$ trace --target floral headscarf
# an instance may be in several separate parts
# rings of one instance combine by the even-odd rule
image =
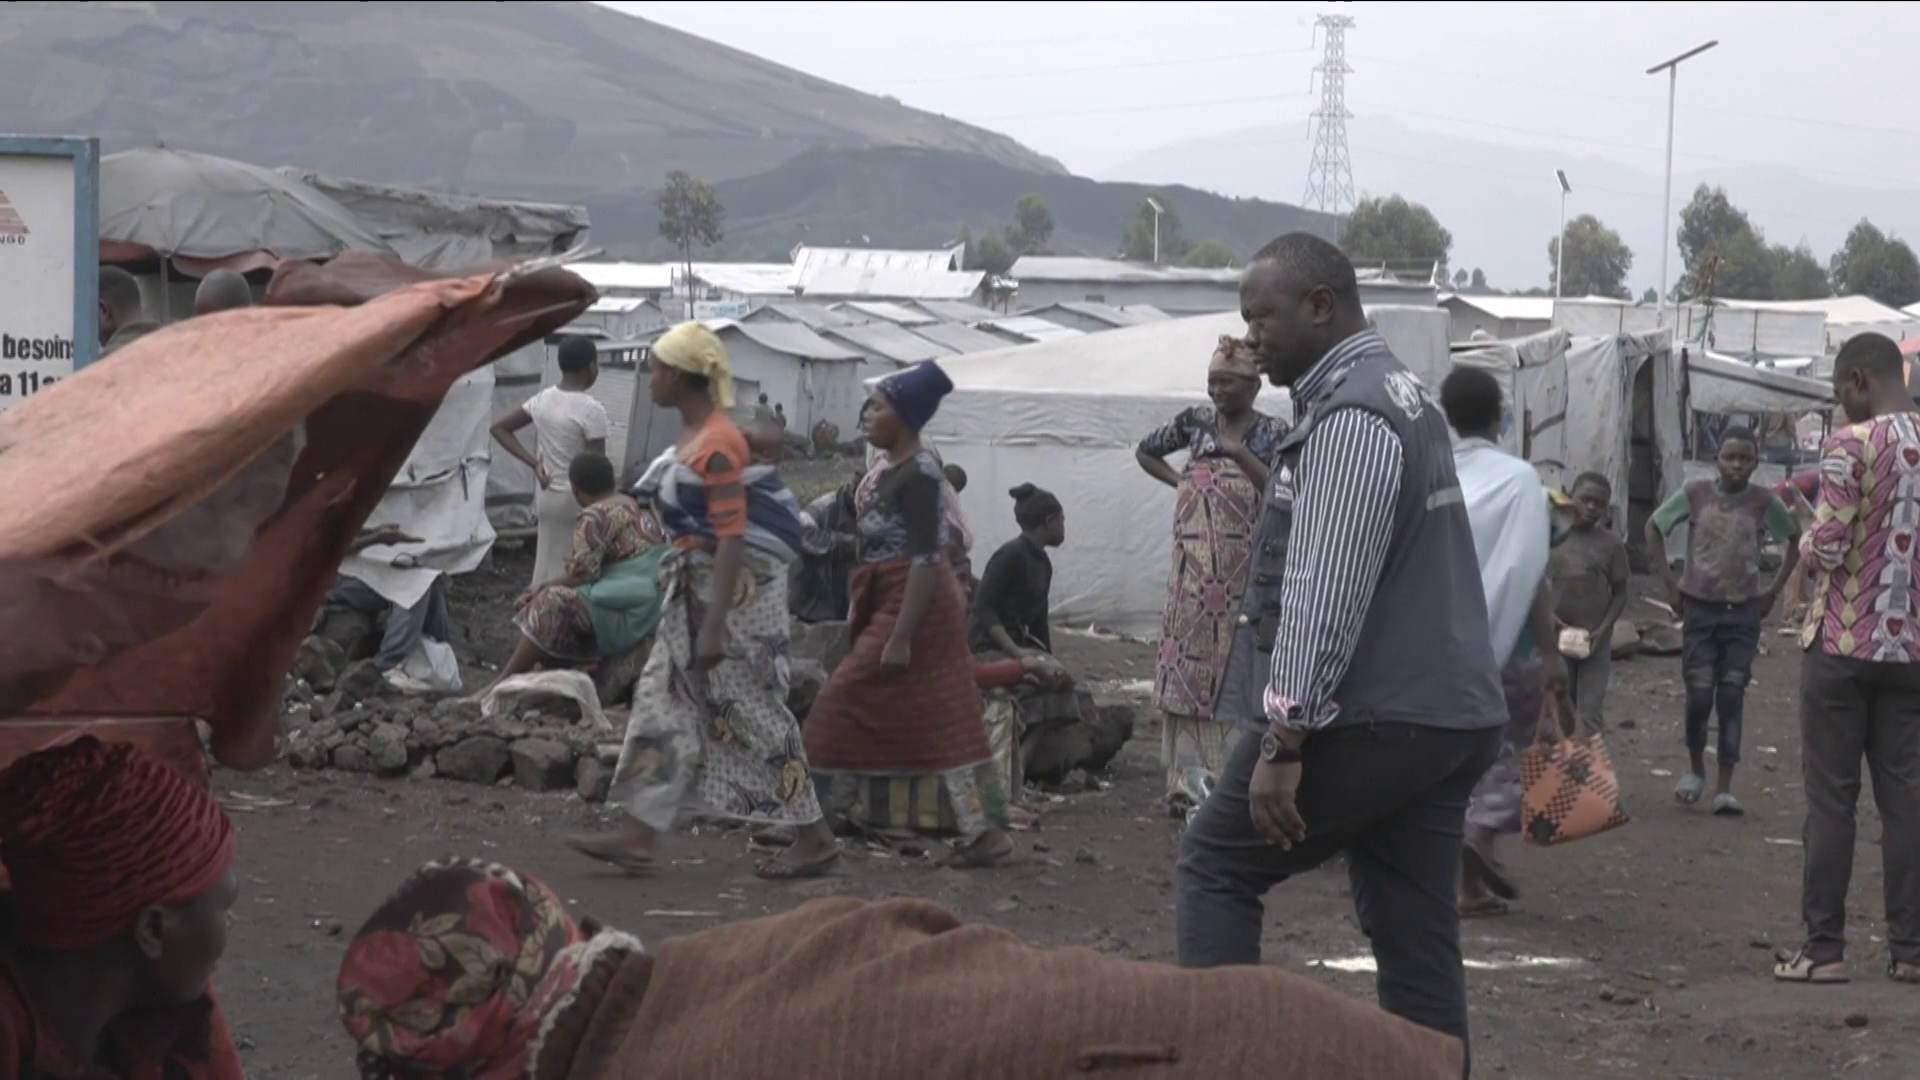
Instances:
[[[368,919],[348,949],[336,983],[341,1020],[358,1047],[361,1076],[385,1080],[458,1075],[473,1080],[518,1080],[528,1075],[538,1021],[526,1015],[531,998],[550,1002],[563,995],[558,987],[542,986],[564,951],[581,943],[585,935],[557,896],[542,883],[501,866],[473,861],[450,861],[424,866]]]

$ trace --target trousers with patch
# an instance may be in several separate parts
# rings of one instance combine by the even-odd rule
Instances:
[[[1757,598],[1737,603],[1709,601],[1688,596],[1683,598],[1683,636],[1682,671],[1685,690],[1685,741],[1689,750],[1702,752],[1708,745],[1708,726],[1717,716],[1719,731],[1717,754],[1721,764],[1732,765],[1740,759],[1745,697],[1761,638],[1763,600]]]

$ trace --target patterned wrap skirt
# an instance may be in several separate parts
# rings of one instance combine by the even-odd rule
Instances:
[[[1209,457],[1188,462],[1178,489],[1174,529],[1174,551],[1154,687],[1154,703],[1164,714],[1162,757],[1168,799],[1175,804],[1198,805],[1223,766],[1232,728],[1211,718],[1233,633],[1235,612],[1245,588],[1261,491],[1241,469],[1228,459]]]
[[[951,569],[944,561],[938,567],[934,596],[912,637],[909,669],[895,674],[882,668],[881,659],[904,602],[911,565],[902,561],[862,567],[851,587],[851,651],[829,678],[809,714],[805,733],[807,752],[829,810],[852,823],[879,831],[905,831],[973,838],[1007,823],[1007,779],[995,768],[966,634],[966,607]]]
[[[693,670],[694,642],[704,618],[713,579],[713,556],[701,551],[675,551],[664,559],[660,577],[667,598],[655,642],[639,681],[610,795],[639,821],[660,831],[669,828],[682,808],[754,823],[804,825],[822,817],[797,721],[787,707],[790,672],[787,566],[750,548],[746,552],[727,618],[726,658],[706,673]]]

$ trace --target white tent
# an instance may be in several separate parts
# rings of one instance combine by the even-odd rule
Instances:
[[[941,360],[956,387],[924,434],[946,459],[965,468],[970,480],[961,502],[975,536],[976,568],[1016,532],[1008,489],[1027,481],[1058,494],[1067,513],[1068,544],[1056,554],[1052,601],[1055,619],[1151,638],[1160,630],[1170,558],[1174,492],[1148,477],[1134,460],[1138,440],[1188,406],[1205,402],[1206,370],[1219,335],[1245,333],[1239,315],[1221,312]],[[1447,370],[1448,314],[1437,308],[1383,307],[1369,310],[1370,317],[1403,360],[1422,377]],[[1293,411],[1284,391],[1267,388],[1255,407],[1287,417]]]

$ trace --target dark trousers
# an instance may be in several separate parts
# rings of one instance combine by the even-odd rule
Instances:
[[[1920,964],[1920,664],[1860,661],[1829,655],[1816,646],[1804,655],[1801,698],[1802,765],[1807,811],[1804,832],[1803,916],[1806,924],[1808,958],[1824,964],[1844,957],[1845,910],[1856,842],[1856,812],[1864,756],[1882,826],[1881,846],[1889,952],[1896,961]]]
[[[1719,725],[1718,758],[1723,765],[1737,764],[1741,753],[1745,694],[1757,654],[1762,630],[1760,600],[1732,604],[1701,600],[1690,596],[1683,599],[1683,639],[1682,670],[1685,693],[1685,742],[1689,750],[1702,751],[1708,744],[1708,728],[1716,713]]]
[[[1462,732],[1395,724],[1334,729],[1312,736],[1305,746],[1297,805],[1309,834],[1288,851],[1270,843],[1252,826],[1247,787],[1258,761],[1258,738],[1242,736],[1228,757],[1222,776],[1182,837],[1177,867],[1177,931],[1179,962],[1189,969],[1260,963],[1265,892],[1292,876],[1309,871],[1343,852],[1347,858],[1359,923],[1372,945],[1377,967],[1376,995],[1382,1008],[1420,1025],[1468,1040],[1467,1003],[1459,933],[1458,894],[1464,815],[1474,785],[1499,756],[1502,729]]]

